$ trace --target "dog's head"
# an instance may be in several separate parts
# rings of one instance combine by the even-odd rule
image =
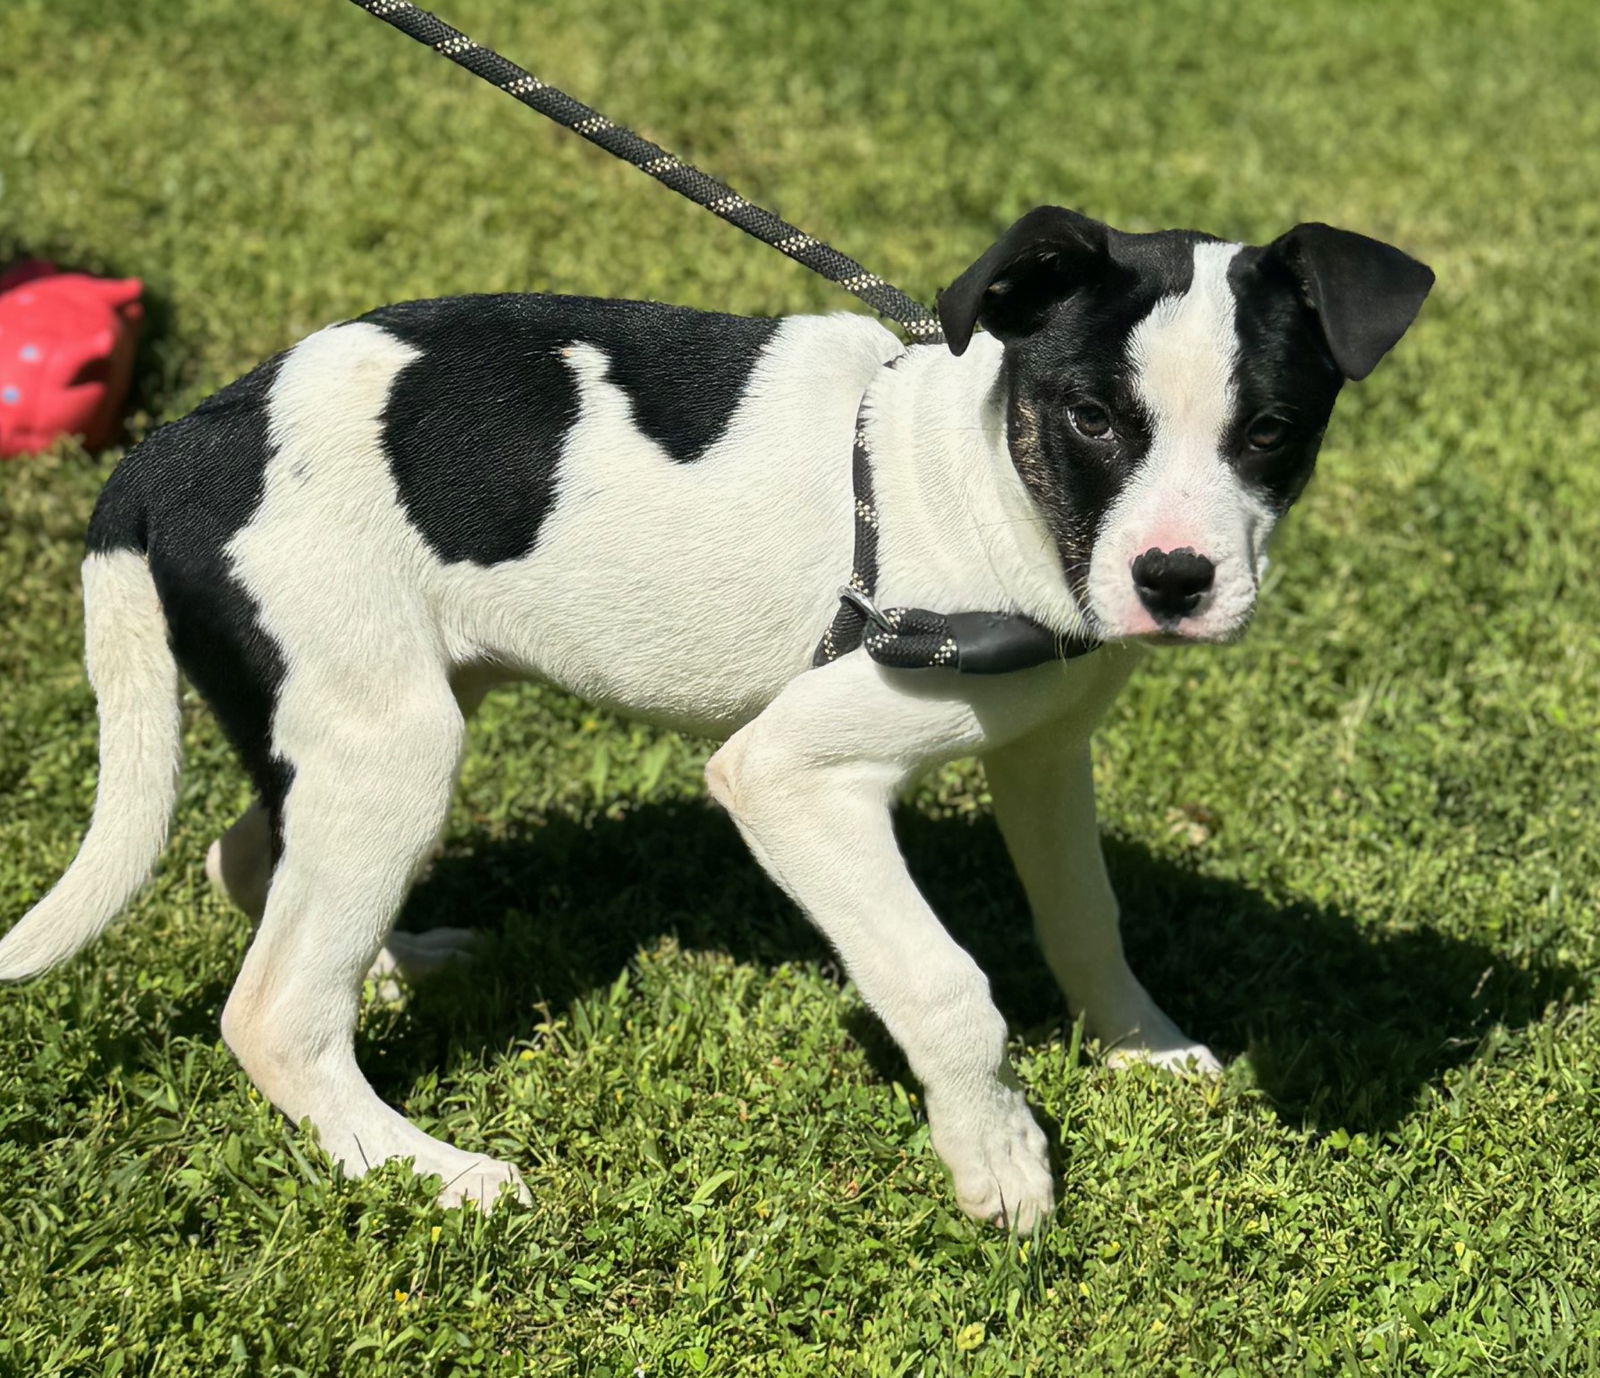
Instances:
[[[1252,615],[1270,531],[1307,484],[1330,412],[1343,381],[1364,378],[1408,328],[1433,282],[1431,270],[1387,244],[1320,224],[1302,224],[1265,247],[1243,246],[1187,230],[1127,235],[1063,208],[1041,207],[1026,215],[939,297],[939,314],[952,352],[962,354],[978,324],[1003,341],[1010,455],[1055,539],[1072,592],[1100,636],[1225,642],[1241,634]]]

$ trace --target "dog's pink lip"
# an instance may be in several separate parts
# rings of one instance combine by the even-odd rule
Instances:
[[[1152,646],[1175,646],[1230,643],[1238,639],[1244,630],[1243,624],[1208,625],[1204,619],[1181,619],[1174,624],[1162,625],[1145,612],[1132,617],[1114,632],[1108,634],[1107,638]]]
[[[1137,633],[1134,638],[1147,644],[1168,646],[1187,645],[1228,645],[1237,641],[1244,635],[1248,621],[1185,627],[1183,623],[1171,628],[1159,628],[1152,632]]]
[[[1197,638],[1182,630],[1184,618],[1172,625],[1159,622],[1143,608],[1126,619],[1116,634],[1116,638],[1154,645],[1170,645],[1185,644]]]

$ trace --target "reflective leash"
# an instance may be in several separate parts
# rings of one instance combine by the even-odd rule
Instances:
[[[946,339],[935,314],[838,251],[743,198],[723,184],[541,80],[407,0],[351,0],[355,4],[531,108],[646,173],[674,191],[855,295],[878,313],[900,324],[918,344],[940,344]],[[916,608],[879,609],[873,601],[877,575],[878,518],[874,502],[864,400],[857,416],[852,467],[855,516],[854,560],[849,584],[840,589],[841,606],[816,649],[812,663],[819,667],[861,646],[877,662],[898,669],[948,668],[967,673],[1001,673],[1087,654],[1099,643],[1058,633],[1023,615],[997,612],[938,613]]]
[[[917,343],[942,343],[945,339],[937,318],[929,309],[862,267],[859,263],[733,192],[730,188],[538,78],[407,0],[353,0],[358,6],[524,104],[649,175],[667,187],[858,297],[875,311],[899,323]]]

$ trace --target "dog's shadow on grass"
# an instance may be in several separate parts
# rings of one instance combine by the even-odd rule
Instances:
[[[1420,928],[1396,934],[1373,931],[1348,914],[1304,904],[1282,906],[1239,884],[1213,878],[1126,840],[1108,838],[1107,859],[1123,908],[1125,941],[1133,967],[1172,1016],[1227,1059],[1248,1052],[1259,1085],[1285,1120],[1315,1130],[1379,1131],[1396,1125],[1448,1068],[1469,1059],[1491,1025],[1524,1026],[1581,981],[1575,969],[1557,965],[1515,966],[1486,946]],[[672,935],[686,948],[712,950],[761,965],[810,960],[837,971],[831,951],[750,858],[727,817],[707,807],[690,803],[639,807],[622,819],[583,826],[561,818],[544,822],[516,839],[481,843],[441,860],[407,905],[402,928],[471,924],[495,930],[489,955],[466,972],[424,984],[414,992],[398,1038],[385,1037],[382,1058],[367,1060],[382,1094],[393,1095],[458,1051],[498,1050],[531,1029],[540,1003],[558,1011],[587,991],[611,984],[640,948]],[[1036,1032],[1064,1022],[1065,1006],[1032,941],[1024,899],[992,819],[936,820],[906,809],[898,820],[902,845],[923,891],[957,938],[989,973],[997,1002],[1014,1028]],[[881,1074],[904,1075],[899,1054],[870,1015],[843,1016]]]

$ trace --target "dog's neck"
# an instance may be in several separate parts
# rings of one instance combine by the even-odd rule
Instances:
[[[873,457],[873,486],[880,519],[880,597],[887,602],[944,608],[1023,612],[1059,632],[1080,633],[1087,627],[1069,591],[1056,547],[1014,467],[1008,447],[1001,344],[990,335],[978,335],[959,359],[941,345],[913,346],[905,357],[873,379],[867,395],[866,419]]]

